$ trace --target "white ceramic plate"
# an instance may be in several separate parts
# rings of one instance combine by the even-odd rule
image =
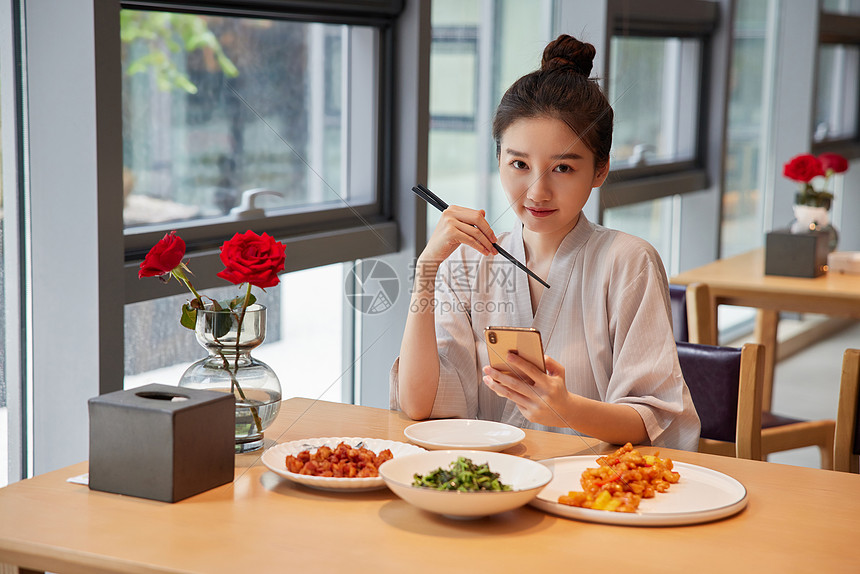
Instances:
[[[556,458],[540,461],[553,472],[553,479],[531,503],[535,507],[550,513],[583,521],[632,526],[660,526],[693,524],[707,522],[730,516],[739,512],[748,504],[746,488],[737,480],[719,472],[691,464],[673,461],[675,471],[681,474],[680,482],[672,485],[666,493],[659,493],[652,499],[642,499],[637,513],[610,512],[569,506],[557,503],[558,497],[572,491],[581,491],[580,478],[586,468],[594,468],[598,466],[593,455]]]
[[[532,460],[503,453],[465,450],[436,450],[422,452],[393,459],[380,466],[380,473],[391,490],[406,502],[425,510],[460,519],[476,518],[514,509],[530,502],[552,478],[552,474],[546,466]],[[498,473],[501,482],[512,487],[511,491],[482,491],[474,492],[442,491],[429,488],[412,486],[414,474],[426,474],[441,467],[448,468],[452,462],[462,456],[470,459],[476,464],[487,463],[491,472]]]
[[[431,450],[446,449],[459,449],[489,451],[501,451],[520,443],[526,436],[522,429],[502,423],[490,421],[467,419],[441,419],[422,422],[411,425],[404,430],[405,436],[412,442]]]
[[[424,451],[424,449],[408,443],[379,439],[352,437],[324,437],[304,439],[278,444],[265,451],[261,459],[264,465],[277,474],[293,482],[318,489],[334,491],[348,490],[355,491],[362,491],[380,489],[385,487],[385,483],[381,477],[351,478],[319,477],[294,473],[287,470],[285,460],[287,455],[295,455],[304,450],[314,450],[322,446],[328,446],[334,449],[341,441],[354,446],[361,445],[377,454],[382,450],[390,449],[395,458]]]

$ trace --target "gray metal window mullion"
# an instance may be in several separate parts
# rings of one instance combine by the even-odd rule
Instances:
[[[22,85],[26,78],[18,77],[15,72],[23,58],[19,17],[20,4],[3,1],[0,5],[0,110],[0,124],[3,128],[0,143],[2,151],[3,226],[2,279],[0,293],[2,297],[4,318],[2,332],[4,365],[0,376],[4,377],[7,424],[6,445],[7,482],[14,482],[32,474],[29,440],[28,392],[30,377],[26,376],[28,339],[24,273],[26,256],[25,170],[24,137],[25,103]]]
[[[391,188],[396,195],[394,206],[400,226],[398,232],[400,241],[398,252],[377,258],[392,267],[400,279],[400,295],[386,312],[361,316],[361,325],[355,328],[362,344],[356,348],[361,361],[358,373],[361,383],[360,393],[355,398],[356,403],[387,408],[389,401],[388,372],[399,350],[410,299],[410,276],[415,257],[426,238],[426,204],[415,197],[410,188],[417,182],[426,181],[429,121],[429,59],[431,38],[429,2],[410,1],[396,24],[395,48],[393,52],[397,55],[393,77],[397,87],[398,100],[391,106],[396,143],[391,152],[395,168],[392,172],[393,182]]]
[[[493,158],[495,154],[493,144],[489,135],[480,133],[492,120],[493,108],[493,85],[494,81],[493,48],[495,40],[496,29],[495,2],[491,0],[483,0],[480,6],[482,17],[478,25],[477,67],[478,79],[478,92],[475,128],[478,132],[477,136],[478,180],[478,190],[477,205],[487,206],[491,205],[490,196],[492,188]]]
[[[117,3],[98,0],[28,0],[26,7],[27,100],[30,138],[28,148],[32,229],[32,321],[28,321],[32,340],[33,420],[33,471],[39,473],[87,459],[87,400],[95,395],[122,388],[123,361],[117,345],[123,341],[122,242],[117,240],[122,236],[122,154],[121,133],[116,128],[120,117],[119,10]],[[56,50],[56,45],[75,46],[74,50]]]

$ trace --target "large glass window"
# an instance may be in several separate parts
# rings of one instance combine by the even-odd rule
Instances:
[[[656,248],[665,266],[670,268],[671,258],[673,254],[672,245],[672,232],[675,220],[674,213],[675,197],[666,197],[654,200],[608,209],[603,212],[603,224],[609,228],[616,229],[643,238]]]
[[[345,76],[348,68],[342,52],[353,41],[372,47],[379,41],[376,29],[365,27],[123,9],[121,16],[123,45],[124,219],[127,227],[226,216],[241,203],[242,191],[265,188],[273,193],[260,196],[255,205],[282,213],[287,208],[318,209],[328,204],[337,207],[367,203],[376,197],[372,178],[362,186],[347,186],[345,144]],[[372,131],[364,134],[368,145],[353,150],[353,161],[371,165],[375,139]],[[363,101],[361,112],[373,119],[376,113],[373,100]],[[366,62],[372,62],[377,55],[371,50],[365,53]]]
[[[719,140],[702,135],[722,127],[708,123],[718,118],[706,104],[707,99],[703,89],[703,78],[707,77],[714,52],[713,35],[717,28],[718,7],[712,2],[686,2],[682,11],[674,2],[647,1],[638,3],[610,2],[607,14],[611,31],[605,68],[607,92],[616,114],[609,177],[600,192],[599,212],[602,224],[645,238],[658,250],[670,275],[679,270],[682,203],[678,199],[679,195],[706,189],[714,183],[709,157],[709,145]]]
[[[737,4],[733,25],[734,34],[730,75],[723,192],[720,243],[720,256],[730,257],[762,246],[764,235],[764,201],[763,184],[765,180],[763,151],[766,147],[767,129],[770,101],[768,96],[772,81],[770,70],[772,34],[775,25],[770,21],[769,0],[746,0]],[[719,329],[724,340],[728,340],[750,327],[755,310],[724,305],[719,312]]]
[[[818,41],[815,75],[813,115],[814,127],[812,147],[813,152],[835,151],[851,158],[860,157],[860,118],[858,110],[860,106],[860,2],[856,0],[832,0],[823,3],[819,16]]]
[[[704,125],[702,82],[707,38],[716,25],[716,12],[709,3],[698,2],[677,21],[664,22],[653,19],[653,7],[626,3],[609,15],[614,31],[607,49],[602,49],[592,75],[606,81],[604,87],[616,113],[611,164],[612,174],[600,193],[599,217],[603,224],[642,236],[657,246],[668,261],[679,210],[671,195],[708,187],[703,167],[700,131]],[[487,210],[489,220],[496,231],[508,230],[515,220],[498,183],[496,160],[490,133],[492,114],[505,89],[518,77],[538,67],[543,49],[551,37],[558,6],[542,1],[457,2],[446,0],[432,3],[431,114],[429,186],[449,202]],[[439,218],[432,208],[428,212],[428,234]],[[670,182],[655,179],[667,175],[675,177]],[[605,68],[598,68],[608,58]]]
[[[328,22],[337,18],[327,13],[320,23],[292,18],[286,2],[283,16],[245,17],[243,13],[212,15],[132,9],[121,10],[124,228],[126,240],[125,387],[160,380],[173,385],[190,362],[202,356],[193,334],[178,324],[178,309],[188,296],[175,281],[169,286],[133,279],[138,261],[168,230],[176,229],[185,241],[196,287],[228,291],[214,273],[221,269],[216,250],[226,238],[249,229],[287,241],[287,270],[311,269],[282,276],[282,285],[269,289],[259,300],[269,308],[267,341],[255,354],[282,377],[284,396],[342,399],[341,362],[344,347],[342,265],[332,262],[396,251],[396,235],[391,234],[384,173],[386,159],[380,151],[387,142],[384,80],[387,28],[372,18],[368,24]],[[352,241],[342,236],[343,249],[337,247],[338,234],[348,231],[361,238]]]
[[[763,73],[771,56],[768,50],[768,32],[771,28],[768,17],[768,0],[748,0],[739,4],[735,14],[733,54],[730,71],[727,141],[727,156],[725,166],[725,188],[722,199],[721,242],[720,252],[725,258],[762,246],[764,221],[763,210],[764,195],[762,189],[764,163],[761,156],[763,140],[766,136],[766,122],[768,111],[768,73]]]
[[[851,14],[860,15],[860,0],[823,0],[822,5],[823,10],[827,12],[846,14]]]
[[[390,47],[391,29],[379,18],[340,18],[320,8],[320,22],[295,17],[288,2],[255,17],[227,8],[207,15],[127,7],[120,12],[122,48],[123,208],[127,270],[131,279],[134,264],[169,229],[181,230],[192,260],[209,257],[226,238],[250,228],[282,239],[308,242],[311,235],[337,234],[342,248],[335,254],[289,261],[288,270],[394,252],[397,244],[396,226],[391,219],[389,157],[381,152],[391,142],[390,80],[385,73],[393,57]],[[128,303],[163,296],[128,280]],[[217,280],[201,287],[215,287]]]
[[[30,0],[0,3],[4,152],[14,154],[5,170],[6,327],[17,334],[0,353],[13,377],[10,381],[11,479],[49,470],[86,459],[87,399],[139,383],[142,377],[173,383],[169,370],[201,357],[193,334],[178,326],[177,301],[188,297],[180,285],[136,278],[143,255],[167,232],[175,228],[187,244],[186,258],[200,290],[220,287],[218,247],[236,232],[266,232],[289,246],[281,285],[261,297],[280,322],[259,358],[275,363],[287,396],[353,398],[339,385],[344,355],[352,355],[352,326],[343,305],[342,263],[399,251],[392,166],[413,174],[399,159],[408,154],[413,164],[414,145],[401,139],[394,148],[395,91],[408,85],[396,71],[399,51],[411,55],[421,18],[412,11],[402,17],[403,0],[284,0],[256,2],[141,0]],[[55,305],[75,328],[75,345],[68,345],[68,330],[52,328]],[[242,208],[246,190],[272,190]],[[24,272],[7,267],[21,256]],[[74,363],[73,381],[60,373]],[[20,223],[22,240],[9,232]],[[10,182],[9,167],[22,166]],[[409,57],[401,65],[416,68]]]
[[[612,41],[610,72],[609,98],[614,108],[616,120],[613,138],[612,170],[664,163],[694,160],[696,153],[696,147],[701,55],[701,41],[694,39],[630,37],[615,36]]]
[[[611,32],[604,72],[607,77],[606,89],[615,112],[615,124],[610,176],[601,190],[601,211],[708,188],[705,138],[702,134],[720,126],[709,126],[710,110],[705,108],[702,81],[709,73],[705,60],[718,19],[717,4],[710,2],[684,2],[684,11],[676,10],[672,2],[652,0],[635,3],[610,2],[607,14]],[[663,228],[671,230],[671,221],[665,221]],[[672,211],[660,208],[652,213]]]
[[[818,57],[818,76],[815,88],[815,124],[814,139],[816,143],[830,140],[852,140],[858,138],[858,101],[860,101],[860,77],[860,45],[831,45],[820,46]]]
[[[509,230],[516,220],[500,187],[492,133],[492,116],[504,90],[517,78],[539,67],[541,54],[548,37],[550,0],[500,0],[494,3],[475,0],[439,0],[433,2],[431,15],[432,31],[430,94],[431,127],[429,137],[429,187],[449,203],[485,210],[491,226],[499,233]],[[427,211],[428,233],[432,233],[440,214],[432,208]]]

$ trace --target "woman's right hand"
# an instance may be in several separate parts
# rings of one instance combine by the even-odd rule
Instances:
[[[461,243],[469,246],[486,256],[497,254],[496,250],[492,245],[497,239],[485,218],[485,212],[481,210],[475,210],[459,206],[452,205],[444,211],[419,259],[429,263],[440,263],[452,254]]]

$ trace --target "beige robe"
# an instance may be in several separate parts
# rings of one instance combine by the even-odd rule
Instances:
[[[527,275],[500,256],[483,256],[462,245],[439,268],[436,284],[436,334],[440,360],[440,381],[430,418],[475,418],[498,421],[521,427],[577,434],[573,429],[548,427],[527,421],[512,401],[498,396],[482,383],[482,367],[489,363],[483,332],[487,326],[534,327],[541,332],[545,353],[564,365],[567,390],[582,396],[606,402],[630,405],[641,415],[652,445],[696,451],[701,425],[681,373],[673,335],[666,274],[657,251],[644,240],[590,223],[583,215],[558,248],[546,280],[552,288],[545,290],[533,316]],[[502,234],[498,243],[522,263],[525,259],[521,223],[511,233]],[[394,363],[390,377],[391,408],[399,408],[398,385],[398,362]]]

